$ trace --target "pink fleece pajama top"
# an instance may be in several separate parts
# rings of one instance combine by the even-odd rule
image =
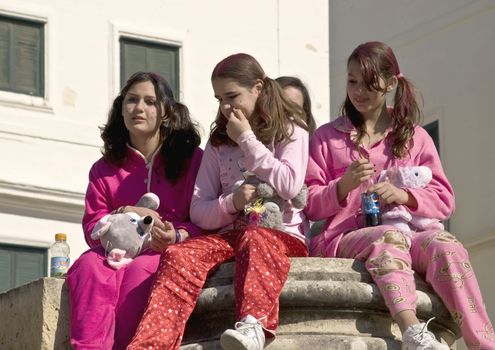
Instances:
[[[163,162],[159,150],[155,151],[151,161],[147,164],[144,156],[134,148],[128,146],[128,158],[121,167],[109,164],[101,157],[92,167],[89,174],[89,182],[85,199],[85,211],[82,222],[86,241],[91,248],[100,245],[99,241],[95,241],[90,238],[91,231],[95,225],[103,216],[124,205],[135,205],[142,195],[148,192],[154,192],[160,199],[160,205],[157,211],[163,219],[172,222],[175,228],[182,228],[188,231],[191,236],[199,235],[203,232],[189,220],[189,207],[197,171],[201,162],[202,150],[197,148],[192,157],[186,173],[180,176],[174,184],[165,177]]]
[[[344,233],[363,227],[363,219],[360,207],[360,188],[353,189],[342,202],[338,203],[337,188],[337,183],[351,163],[361,157],[351,138],[357,132],[348,117],[340,116],[335,120],[319,127],[311,138],[310,147],[310,154],[306,178],[306,182],[309,188],[308,204],[304,210],[309,219],[315,221],[326,219],[322,232],[311,239],[311,246],[320,245],[324,242],[331,242],[326,252],[331,252],[335,257],[337,245]],[[414,210],[410,210],[412,214],[443,220],[448,218],[454,212],[454,195],[453,190],[446,177],[433,141],[426,131],[421,126],[415,126],[413,139],[414,145],[403,159],[397,159],[393,155],[386,136],[368,149],[360,145],[360,152],[375,165],[376,173],[375,182],[383,169],[387,169],[393,166],[428,166],[432,171],[433,177],[430,183],[424,188],[406,189],[417,199],[418,207]]]

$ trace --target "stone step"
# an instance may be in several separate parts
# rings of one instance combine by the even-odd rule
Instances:
[[[266,348],[269,350],[332,349],[400,349],[400,332],[390,316],[377,288],[361,262],[348,259],[294,258],[291,262],[291,269],[280,298],[280,324],[275,341]],[[0,294],[0,350],[69,349],[69,326],[70,316],[68,292],[63,279],[44,278]],[[210,277],[200,297],[186,329],[183,350],[202,349],[220,349],[218,340],[221,333],[234,325],[234,303],[232,282],[234,274],[234,263],[225,263]],[[425,282],[418,278],[418,316],[424,320],[437,316],[430,325],[433,332],[449,344],[459,337],[459,331],[441,302]]]
[[[361,262],[350,259],[295,258],[291,260],[291,268],[288,279],[280,297],[280,325],[277,331],[278,336],[268,349],[300,349],[300,344],[309,344],[320,338],[315,344],[323,344],[315,349],[352,348],[360,349],[361,344],[365,344],[370,349],[400,349],[400,332],[397,326],[392,320],[379,291]],[[183,349],[219,349],[218,340],[221,333],[234,325],[234,292],[232,284],[235,263],[224,263],[209,279],[199,299],[187,327],[184,342],[189,344]],[[459,331],[443,304],[428,285],[421,278],[417,277],[417,316],[424,320],[436,318],[430,325],[431,330],[448,344],[452,344],[459,336]],[[325,341],[332,342],[327,345],[323,345]]]

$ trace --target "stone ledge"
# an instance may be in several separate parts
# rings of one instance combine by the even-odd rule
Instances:
[[[268,350],[324,349],[368,349],[373,350],[400,349],[400,332],[390,316],[379,292],[361,262],[349,259],[293,258],[290,273],[280,298],[280,324],[275,341],[267,347]],[[62,279],[43,278],[0,295],[0,309],[3,320],[0,329],[0,349],[12,350],[27,349],[69,349],[69,322],[70,318],[68,291]],[[235,263],[225,263],[208,280],[187,327],[183,350],[200,350],[221,349],[218,340],[220,333],[234,324],[234,303],[232,281]],[[421,279],[417,279],[418,294],[418,317],[425,319],[435,316],[435,321],[431,323],[431,329],[448,344],[452,344],[459,335],[458,329],[440,300]]]
[[[62,349],[70,349],[69,338],[69,328],[70,316],[68,290],[65,284],[65,280],[52,278],[43,278],[30,283],[0,294],[0,306],[2,322],[0,328],[0,349],[7,350]]]

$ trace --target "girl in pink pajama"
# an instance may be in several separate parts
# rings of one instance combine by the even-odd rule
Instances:
[[[419,124],[419,110],[412,84],[401,74],[394,52],[382,42],[368,42],[357,47],[348,59],[347,96],[342,109],[343,115],[318,129],[311,140],[309,161],[306,182],[309,188],[309,197],[306,212],[310,220],[326,220],[323,231],[311,239],[311,254],[315,256],[351,258],[362,260],[379,288],[392,315],[402,331],[402,349],[448,349],[447,345],[440,343],[416,316],[416,292],[413,272],[423,275],[443,301],[459,325],[468,349],[495,349],[494,332],[484,306],[476,278],[466,250],[452,234],[444,231],[432,230],[407,234],[399,231],[393,226],[382,225],[364,228],[360,197],[364,186],[377,179],[380,172],[393,166],[427,166],[432,170],[433,178],[425,188],[398,188],[387,181],[370,185],[367,193],[376,192],[385,208],[402,204],[413,214],[441,220],[448,219],[454,209],[454,194],[444,172],[432,139]],[[392,108],[386,107],[386,96],[395,89]]]
[[[89,183],[86,194],[83,227],[86,241],[91,248],[77,259],[68,272],[67,282],[70,293],[71,315],[71,343],[74,349],[124,349],[130,341],[145,308],[155,273],[158,267],[161,252],[169,245],[203,232],[189,220],[189,210],[196,175],[201,161],[200,136],[189,115],[188,108],[175,100],[168,84],[159,74],[140,72],[132,76],[115,99],[106,124],[102,130],[102,138],[104,142],[103,157],[92,166],[89,175]],[[90,234],[100,218],[115,211],[122,212],[135,212],[140,216],[151,215],[154,219],[152,248],[140,254],[128,265],[117,270],[109,266],[105,258],[105,251],[98,241],[91,240]],[[156,211],[133,206],[145,192],[153,192],[160,197],[160,206]]]
[[[236,319],[235,329],[225,330],[220,339],[224,349],[262,350],[265,344],[265,336],[272,337],[278,324],[278,299],[289,272],[290,256],[308,256],[304,238],[308,228],[302,210],[293,207],[290,200],[296,196],[303,186],[308,156],[308,133],[302,109],[288,100],[277,83],[266,76],[258,61],[246,54],[236,54],[226,58],[216,65],[211,78],[215,96],[219,102],[219,108],[197,177],[191,208],[191,220],[203,229],[214,230],[218,233],[191,239],[179,245],[170,246],[163,256],[147,308],[136,334],[128,349],[178,349],[181,343],[186,322],[194,308],[208,273],[224,262],[234,258],[236,262],[235,281]],[[283,217],[284,231],[254,225],[244,221],[243,212],[246,206],[256,198],[254,185],[244,184],[234,190],[234,186],[246,172],[252,173],[260,180],[270,184],[284,200]]]

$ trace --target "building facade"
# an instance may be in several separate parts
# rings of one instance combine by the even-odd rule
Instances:
[[[249,53],[259,60],[269,77],[275,78],[280,75],[296,75],[310,85],[317,117],[321,123],[329,116],[328,2],[319,0],[307,6],[298,1],[255,0],[248,3],[223,0],[207,1],[147,0],[143,2],[119,1],[58,1],[21,0],[13,2],[0,1],[0,156],[3,161],[0,178],[0,292],[47,274],[48,268],[47,250],[57,232],[67,232],[72,262],[87,248],[80,224],[89,168],[100,156],[101,141],[98,127],[105,123],[109,108],[121,85],[132,72],[139,70],[161,71],[171,83],[178,98],[188,106],[194,119],[202,125],[204,146],[218,106],[210,82],[210,74],[215,64],[228,55],[240,52]]]

